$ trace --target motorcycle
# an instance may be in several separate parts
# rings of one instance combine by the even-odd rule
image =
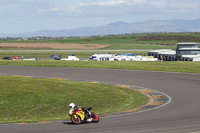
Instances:
[[[86,113],[86,111],[81,108],[76,108],[71,110],[70,109],[69,115],[71,118],[72,123],[77,124],[85,123],[86,121],[86,123],[89,122],[98,123],[99,121],[99,116],[96,114],[92,112],[90,113],[91,108],[89,108],[86,110],[90,112],[88,113],[90,114]]]

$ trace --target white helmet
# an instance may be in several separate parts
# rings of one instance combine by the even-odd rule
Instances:
[[[75,106],[75,104],[74,103],[70,103],[69,106],[70,108],[74,108]]]

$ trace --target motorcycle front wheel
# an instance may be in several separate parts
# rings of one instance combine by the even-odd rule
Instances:
[[[99,122],[99,116],[97,114],[93,113],[91,113],[92,118],[92,122],[97,123]]]
[[[71,117],[71,119],[72,123],[76,124],[80,124],[81,122],[81,120],[80,116],[79,116],[75,114],[74,113]]]

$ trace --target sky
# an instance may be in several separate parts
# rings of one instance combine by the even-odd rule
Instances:
[[[136,22],[140,22],[148,20],[165,20],[182,19],[191,20],[200,19],[200,0],[0,0],[0,33],[19,33],[50,29],[55,30],[70,29],[82,27],[93,27],[101,25],[105,25],[114,22],[121,21],[129,23]]]

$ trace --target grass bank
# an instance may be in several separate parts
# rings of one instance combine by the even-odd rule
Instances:
[[[48,44],[55,43],[59,43],[64,44],[69,43],[90,44],[115,44],[119,45],[124,44],[122,45],[131,44],[148,44],[167,45],[175,45],[176,43],[185,42],[195,42],[199,43],[200,42],[199,37],[200,37],[200,33],[173,33],[159,34],[154,33],[156,34],[143,34],[137,35],[135,34],[131,35],[111,36],[100,36],[80,37],[74,38],[58,39],[54,39],[34,40],[0,40],[0,43],[50,43]]]
[[[119,61],[121,62],[116,61],[112,62],[106,61],[70,61],[50,60],[43,60],[33,61],[13,60],[0,60],[0,65],[4,65],[23,66],[35,66],[54,67],[70,67],[89,68],[94,68],[113,69],[120,69],[139,70],[156,71],[175,72],[194,73],[200,73],[200,62],[184,62],[180,61],[168,62],[149,62],[129,61]]]
[[[147,50],[156,49],[176,49],[176,48],[175,44],[174,46],[158,45],[145,45],[142,44],[138,45],[113,45],[102,49],[110,50],[114,50],[127,49],[149,49]]]
[[[32,78],[18,77],[0,76],[0,123],[6,123],[29,122],[41,121],[54,120],[65,119],[69,118],[68,115],[69,107],[68,109],[68,104],[72,102],[86,107],[91,106],[93,107],[93,111],[100,114],[115,112],[137,107],[147,103],[148,98],[140,93],[129,89],[109,85],[95,84],[84,82],[67,81],[63,80],[48,79]]]

